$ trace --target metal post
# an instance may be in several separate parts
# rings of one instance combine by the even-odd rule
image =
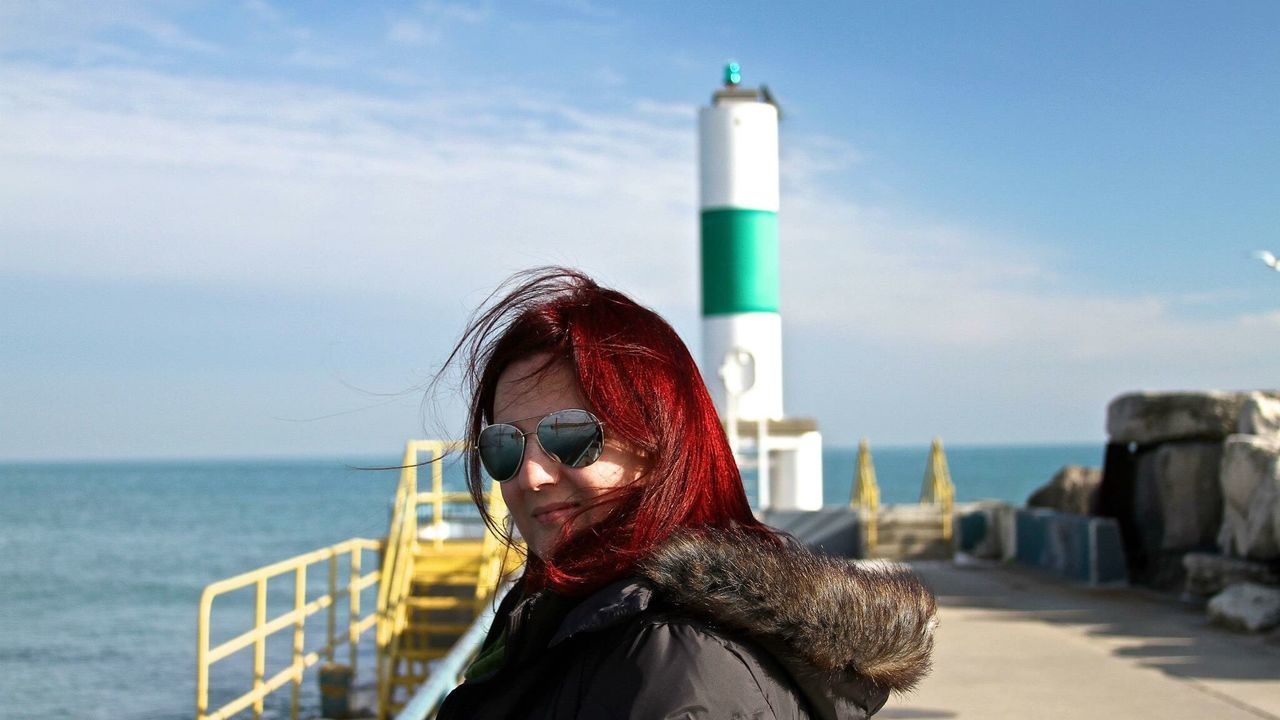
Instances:
[[[304,627],[305,619],[304,610],[306,603],[306,564],[301,564],[295,572],[295,603],[294,610],[296,614],[293,643],[292,667],[294,672],[291,693],[291,720],[298,720],[300,700],[300,692],[303,674]]]
[[[756,419],[757,427],[756,439],[757,461],[758,498],[758,504],[762,510],[767,509],[771,506],[771,493],[769,453],[767,438],[767,420],[764,416]]]
[[[333,662],[336,636],[337,588],[338,560],[337,552],[332,552],[328,559],[328,594],[330,601],[327,614],[327,645],[326,658],[328,662]]]
[[[354,675],[356,671],[357,649],[359,638],[358,628],[360,607],[360,595],[359,582],[361,578],[361,557],[364,550],[359,547],[355,547],[350,557],[350,571],[348,597],[349,601],[348,636],[350,665]]]
[[[726,393],[725,421],[727,438],[736,463],[741,449],[738,405],[740,397],[754,385],[754,357],[748,351],[735,347],[725,354],[718,372]],[[767,507],[767,490],[764,498],[758,498],[757,504],[762,509]],[[751,378],[746,377],[749,364],[752,368]]]
[[[435,546],[437,550],[443,549],[444,544],[443,491],[442,447],[432,447],[432,487],[434,496],[433,513],[433,528],[435,536]]]
[[[209,648],[209,626],[211,622],[211,610],[212,598],[206,589],[202,594],[199,611],[198,624],[197,651],[196,708],[196,720],[205,720],[208,710],[208,692],[209,666],[207,659]]]
[[[260,693],[264,684],[266,640],[265,636],[260,633],[265,624],[266,610],[267,578],[263,577],[256,582],[255,632],[259,633],[255,638],[254,663],[253,673],[255,693]],[[264,707],[264,698],[260,695],[254,700],[252,713],[254,720],[260,720]]]

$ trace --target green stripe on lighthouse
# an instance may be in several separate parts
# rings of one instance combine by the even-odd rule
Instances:
[[[704,210],[701,215],[702,314],[706,316],[750,312],[777,312],[779,301],[779,256],[777,214],[771,211],[738,209]]]

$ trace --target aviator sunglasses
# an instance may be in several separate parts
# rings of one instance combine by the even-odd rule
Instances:
[[[480,431],[477,445],[480,461],[487,473],[498,482],[507,482],[516,475],[523,461],[527,437],[533,434],[544,453],[563,465],[573,468],[583,468],[595,462],[602,455],[604,440],[603,423],[590,412],[579,409],[564,409],[542,416],[533,432],[523,432],[511,423],[490,424]],[[531,417],[519,421],[535,419]]]

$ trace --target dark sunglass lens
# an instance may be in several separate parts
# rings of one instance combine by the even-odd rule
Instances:
[[[537,428],[538,439],[544,451],[553,456],[564,465],[575,468],[586,467],[598,459],[603,449],[603,429],[601,424],[593,414],[582,410],[562,410],[546,416],[539,424]]]
[[[524,437],[514,425],[496,424],[485,427],[480,433],[478,440],[478,452],[483,467],[492,478],[500,482],[509,480],[517,473],[523,456],[524,444]]]

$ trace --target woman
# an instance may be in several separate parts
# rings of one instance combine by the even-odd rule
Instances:
[[[449,362],[462,361],[470,394],[468,480],[480,508],[487,475],[498,480],[512,519],[529,551],[523,576],[504,599],[479,656],[441,708],[440,719],[481,718],[866,718],[882,707],[890,691],[908,689],[927,672],[934,624],[934,599],[907,571],[884,565],[860,565],[820,557],[778,536],[753,517],[717,414],[690,353],[671,327],[657,314],[573,270],[548,269],[517,276],[515,288],[474,319]]]

